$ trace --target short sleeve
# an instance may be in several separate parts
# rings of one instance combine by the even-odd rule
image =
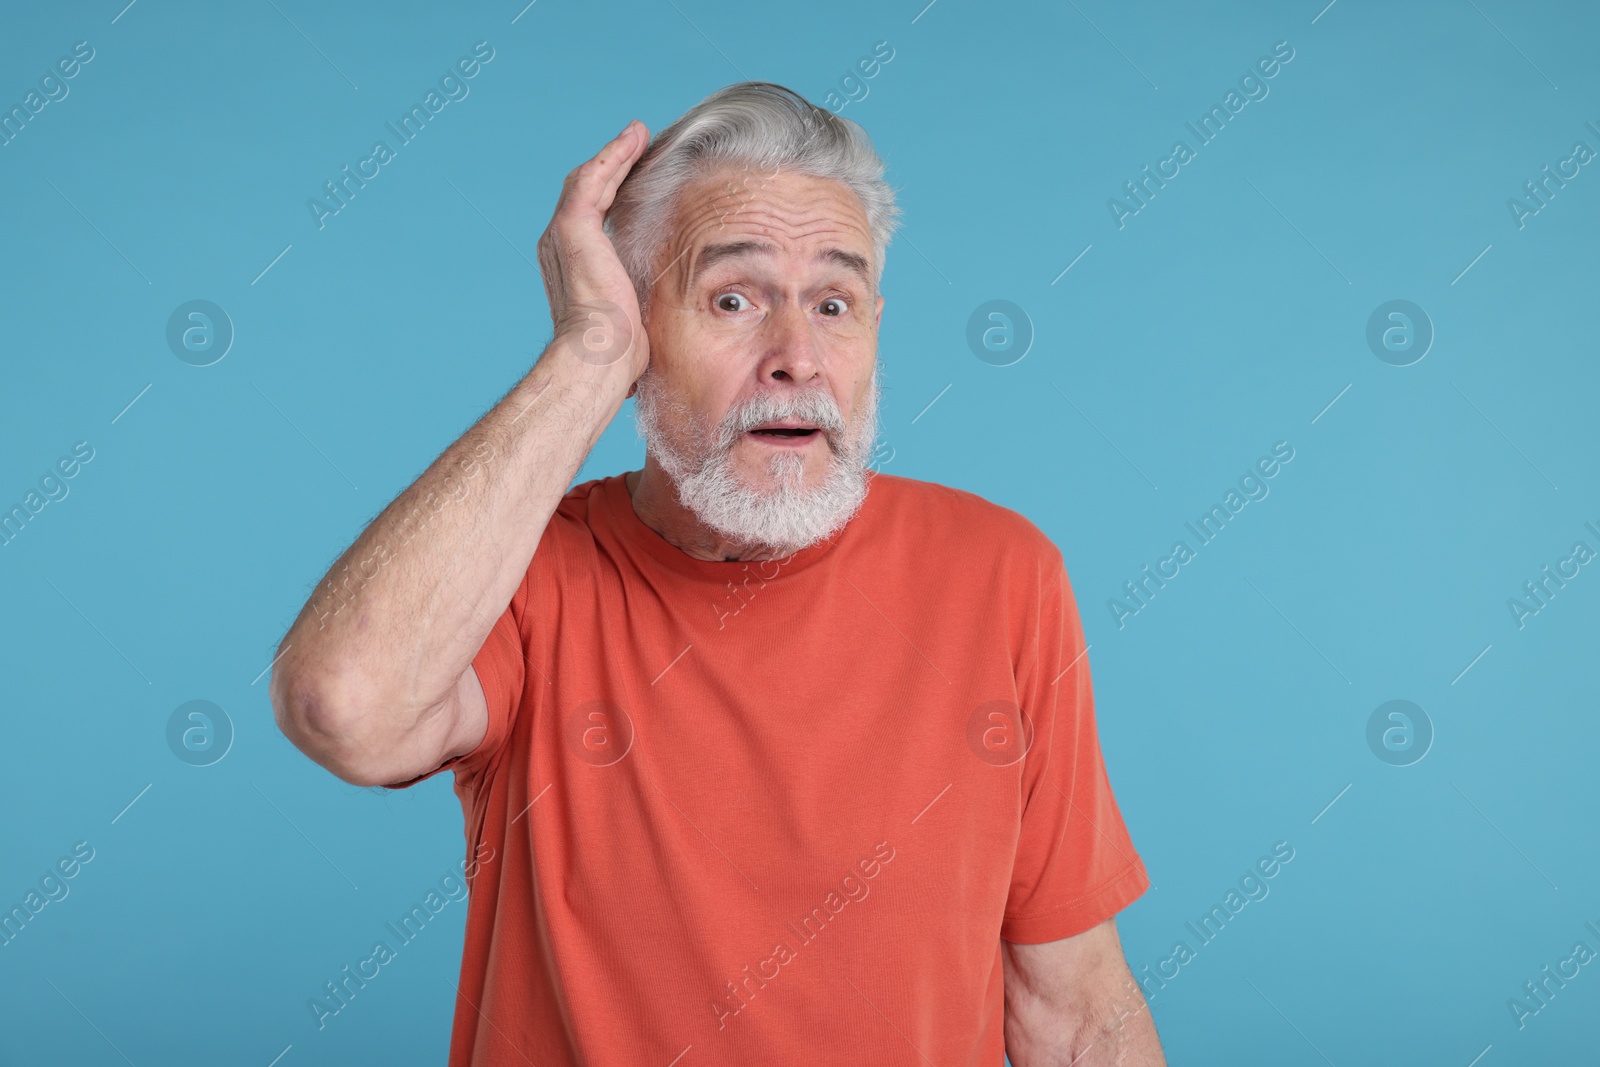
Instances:
[[[1027,944],[1058,940],[1081,933],[1108,919],[1139,897],[1150,884],[1142,862],[1132,844],[1113,795],[1098,740],[1088,656],[1079,615],[1060,552],[1053,547],[1038,569],[1038,589],[1018,664],[1018,696],[1035,732],[1023,772],[1024,810],[1001,935],[1008,942]]]
[[[526,611],[532,566],[470,664],[481,684],[487,704],[488,723],[484,739],[471,751],[446,761],[434,769],[412,779],[387,786],[394,789],[407,788],[446,770],[455,770],[458,780],[478,774],[487,766],[509,736],[524,695],[528,649],[522,622]]]

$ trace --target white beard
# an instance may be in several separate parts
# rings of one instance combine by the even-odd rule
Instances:
[[[679,500],[705,526],[741,546],[765,549],[783,557],[830,537],[855,515],[866,498],[870,475],[866,467],[876,445],[880,391],[879,370],[874,369],[867,399],[855,421],[854,433],[847,434],[841,410],[830,395],[819,388],[785,396],[765,392],[729,412],[713,432],[658,380],[651,366],[637,382],[636,420],[647,449],[673,483]],[[767,491],[752,488],[740,477],[730,453],[749,429],[771,421],[792,418],[818,426],[829,452],[829,465],[821,485],[804,487],[804,455],[776,450],[768,462],[774,487]]]

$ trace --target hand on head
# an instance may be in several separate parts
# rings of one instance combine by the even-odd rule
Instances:
[[[650,143],[649,129],[634,119],[592,158],[567,175],[551,221],[538,242],[537,253],[557,340],[565,339],[582,360],[599,366],[626,359],[634,382],[648,365],[648,344],[634,286],[602,224],[621,184]]]

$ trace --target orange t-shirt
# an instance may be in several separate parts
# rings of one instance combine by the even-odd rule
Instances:
[[[839,534],[780,561],[706,562],[685,554],[641,522],[621,474],[574,486],[550,520],[524,580],[473,663],[489,701],[488,733],[476,749],[415,780],[452,767],[465,816],[468,854],[475,859],[450,1058],[451,1067],[854,1063],[1000,1066],[1003,1053],[1002,940],[1036,944],[1084,932],[1134,901],[1150,884],[1114,801],[1099,748],[1082,629],[1060,552],[1027,518],[963,490],[877,473],[862,509]]]

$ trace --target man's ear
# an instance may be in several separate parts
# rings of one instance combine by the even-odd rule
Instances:
[[[877,305],[875,317],[875,330],[881,329],[881,322],[885,301],[884,296],[880,294],[877,298]]]

